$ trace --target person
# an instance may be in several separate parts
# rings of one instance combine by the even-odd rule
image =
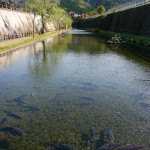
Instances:
[[[12,35],[13,39],[15,39],[15,34]]]
[[[66,25],[65,27],[66,31],[68,29],[68,25]]]
[[[4,41],[4,35],[1,36],[1,41]]]

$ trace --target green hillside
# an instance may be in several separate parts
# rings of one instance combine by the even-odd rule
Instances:
[[[65,10],[69,12],[72,11],[76,11],[74,12],[79,13],[86,12],[92,10],[96,8],[100,5],[104,5],[106,9],[106,10],[110,8],[115,5],[116,5],[130,1],[132,0],[58,0],[60,1],[60,5],[61,7],[67,9]],[[24,3],[25,0],[11,0],[7,0],[8,3],[9,1],[9,5],[10,4],[14,3],[14,1],[15,1],[15,3],[15,4],[20,3]],[[0,4],[2,1],[3,0],[0,0]]]
[[[61,7],[66,8],[68,12],[69,11],[81,12],[85,12],[93,9],[98,7],[99,5],[103,5],[107,8],[105,9],[108,9],[114,5],[115,5],[119,4],[124,3],[132,0],[61,0],[60,3]]]

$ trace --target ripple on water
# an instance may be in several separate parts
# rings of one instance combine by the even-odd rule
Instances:
[[[149,91],[144,91],[142,92],[138,92],[132,95],[131,94],[131,98],[133,98],[133,100],[138,101],[142,101],[147,100],[150,96],[150,95]]]
[[[148,101],[144,101],[140,102],[141,107],[143,107],[145,109],[150,108],[150,100]]]

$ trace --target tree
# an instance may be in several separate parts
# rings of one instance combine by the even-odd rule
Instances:
[[[105,12],[105,7],[102,5],[100,5],[97,9],[98,14],[103,14],[101,13]]]
[[[67,16],[67,12],[63,9],[59,7],[58,6],[58,5],[53,4],[51,7],[50,11],[51,17],[50,15],[50,19],[54,24],[57,29],[60,29],[62,27],[71,26],[72,22],[72,20]]]
[[[75,16],[76,13],[74,12],[70,12],[69,14],[72,19],[73,20]]]
[[[2,5],[6,5],[7,4],[6,0],[2,0]]]
[[[89,14],[85,13],[83,14],[81,14],[81,18],[89,18]]]
[[[59,0],[26,0],[25,6],[26,6],[28,10],[29,10],[33,13],[32,17],[33,25],[33,38],[34,36],[34,26],[35,18],[37,14],[41,16],[41,18],[42,28],[41,33],[44,34],[45,24],[46,22],[51,20],[54,24],[57,29],[61,27],[61,26],[65,27],[65,25],[70,26],[72,22],[71,21],[67,15],[67,12],[63,9],[59,7],[58,6]]]
[[[48,19],[49,17],[50,19],[50,15],[54,12],[51,11],[51,7],[52,8],[54,4],[59,4],[59,0],[38,0],[40,1],[40,5],[38,11],[39,15],[41,15],[42,27],[43,31],[42,29],[42,34],[44,34],[45,24]]]
[[[34,26],[35,20],[35,18],[37,14],[41,16],[42,28],[41,33],[44,34],[45,25],[46,21],[50,16],[51,12],[51,8],[53,5],[54,4],[58,4],[59,2],[59,0],[26,0],[25,3],[25,7],[30,11],[33,13],[32,21],[33,23],[33,39],[34,37],[34,30],[35,24]]]
[[[19,0],[12,0],[12,2],[15,8],[16,6],[16,9],[19,4]]]
[[[89,12],[89,16],[93,16],[97,14],[97,11],[93,10],[94,11]]]
[[[38,12],[39,7],[40,3],[40,1],[38,0],[26,0],[25,5],[29,11],[30,10],[33,14],[33,16],[31,16],[33,25],[33,37],[34,39],[35,29],[35,19]]]

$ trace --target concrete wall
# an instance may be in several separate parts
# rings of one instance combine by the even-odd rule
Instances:
[[[150,5],[147,5],[139,7],[123,11],[107,15],[108,16],[91,19],[88,19],[79,23],[80,26],[84,28],[97,28],[108,31],[112,31],[121,32],[121,31],[128,34],[139,35],[146,36],[150,36],[150,14],[149,16],[150,10]]]
[[[15,33],[21,33],[32,32],[33,30],[32,20],[33,14],[19,11],[12,10],[6,9],[2,9],[1,7],[0,12],[0,36],[3,35],[5,35]],[[42,27],[41,22],[41,17],[39,16],[37,16],[35,20],[35,31],[37,31]],[[46,31],[53,30],[55,29],[53,24],[51,23],[47,23],[45,29]]]

